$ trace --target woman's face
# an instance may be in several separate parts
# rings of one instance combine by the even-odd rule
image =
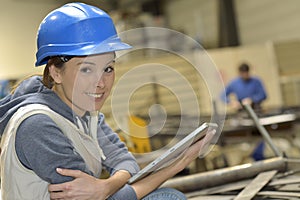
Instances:
[[[77,115],[81,116],[87,111],[93,111],[100,110],[109,95],[113,85],[115,77],[114,67],[115,59],[115,53],[107,53],[105,54],[96,55],[85,57],[75,57],[65,63],[65,67],[61,70],[58,69],[51,65],[50,73],[56,83],[53,89],[60,97],[63,101],[71,107]]]

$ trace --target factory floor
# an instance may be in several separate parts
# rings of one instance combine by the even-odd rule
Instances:
[[[211,151],[200,163],[202,163],[202,168],[197,165],[200,172],[195,173],[201,173],[201,170],[206,171],[213,171],[221,168],[237,166],[255,162],[254,155],[253,153],[256,152],[256,157],[258,155],[266,159],[274,157],[274,151],[266,144],[264,149],[258,148],[262,141],[265,141],[261,135],[253,135],[251,136],[226,138],[225,144],[221,146],[217,145]],[[295,160],[295,163],[289,163],[288,167],[288,171],[293,171],[293,175],[290,178],[298,179],[294,185],[288,184],[284,185],[284,187],[288,187],[289,193],[285,193],[279,197],[274,194],[273,198],[266,196],[262,196],[250,199],[300,199],[299,195],[300,193],[300,153],[300,122],[294,122],[292,127],[280,130],[268,130],[273,143],[280,151],[284,153],[285,157],[292,160]],[[242,191],[242,189],[238,190],[228,191],[224,193],[217,193],[213,195],[206,195],[200,190],[210,189],[208,188],[186,192],[189,200],[201,200],[203,199],[208,200],[212,199],[217,200],[231,200],[235,199],[238,193]],[[233,187],[225,184],[223,185],[218,185],[217,189],[224,187],[223,189]],[[273,191],[268,191],[270,196]],[[235,184],[240,184],[238,180]],[[227,183],[231,185],[235,183]]]

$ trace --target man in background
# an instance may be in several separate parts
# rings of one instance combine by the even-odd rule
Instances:
[[[235,109],[240,110],[242,109],[242,104],[247,104],[251,105],[254,110],[260,110],[261,108],[261,104],[267,97],[266,91],[260,78],[256,77],[250,75],[250,68],[248,64],[247,63],[243,63],[238,67],[239,76],[231,81],[226,87],[225,90],[221,96],[222,100],[227,103],[232,107]],[[228,97],[232,94],[233,94],[237,97],[233,99]]]

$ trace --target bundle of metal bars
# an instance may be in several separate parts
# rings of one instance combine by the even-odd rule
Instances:
[[[272,170],[270,171],[262,172],[252,179],[248,179],[222,185],[192,192],[186,194],[189,200],[198,200],[203,199],[208,200],[212,199],[217,200],[251,200],[249,199],[258,200],[267,199],[271,200],[280,199],[287,199],[291,200],[296,199],[300,199],[300,177],[295,171],[291,171],[283,173],[277,173],[277,170]]]
[[[275,157],[273,158],[227,168],[219,169],[201,173],[171,179],[161,186],[176,188],[186,193],[187,197],[191,200],[205,199],[206,200],[248,200],[252,199],[256,200],[267,199],[273,200],[278,199],[287,199],[291,200],[296,199],[300,199],[300,175],[296,174],[299,172],[300,159],[291,159],[284,157],[283,153],[275,146],[270,136],[262,124],[261,124],[252,108],[248,105],[243,105],[265,140],[270,146],[274,153]]]

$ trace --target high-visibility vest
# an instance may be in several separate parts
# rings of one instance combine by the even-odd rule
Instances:
[[[0,155],[1,163],[1,186],[2,200],[47,200],[51,199],[48,190],[49,183],[43,180],[32,171],[22,165],[16,153],[15,145],[15,141],[17,129],[23,120],[32,115],[37,114],[44,114],[50,117],[58,126],[61,130],[71,141],[75,149],[83,158],[89,170],[93,172],[96,177],[100,177],[102,169],[101,162],[101,157],[103,157],[102,149],[100,148],[96,137],[89,136],[78,129],[76,125],[44,105],[38,104],[32,104],[19,108],[17,112],[12,116],[5,129],[1,139],[1,157]]]

